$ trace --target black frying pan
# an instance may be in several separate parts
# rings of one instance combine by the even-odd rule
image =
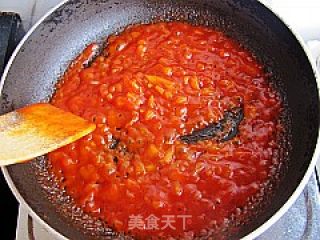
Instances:
[[[221,30],[253,52],[265,67],[267,72],[272,72],[271,80],[283,95],[287,110],[285,116],[290,134],[284,137],[283,140],[290,140],[291,149],[285,141],[288,152],[283,151],[286,160],[280,170],[278,187],[273,189],[273,194],[267,194],[257,212],[251,216],[251,221],[244,221],[236,230],[224,233],[227,238],[240,238],[248,235],[252,238],[258,235],[273,223],[286,211],[301,192],[313,170],[320,149],[316,149],[319,127],[319,99],[315,73],[305,52],[296,37],[282,21],[263,5],[253,0],[129,0],[74,0],[66,2],[44,18],[24,39],[11,59],[6,69],[0,86],[3,86],[0,107],[0,113],[4,113],[31,103],[48,101],[54,90],[54,86],[72,59],[89,43],[99,41],[131,24],[162,21],[179,20],[201,25],[211,26]],[[113,232],[101,223],[91,220],[78,209],[72,208],[72,201],[54,186],[51,178],[47,176],[45,158],[40,158],[31,162],[8,167],[3,169],[9,184],[19,200],[26,203],[30,208],[34,217],[39,217],[47,224],[61,234],[72,239],[86,239],[95,236],[110,236]],[[43,186],[50,186],[49,190]]]

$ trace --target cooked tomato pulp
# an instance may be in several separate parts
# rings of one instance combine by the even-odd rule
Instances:
[[[53,174],[61,180],[61,185],[73,198],[76,204],[86,212],[105,221],[116,230],[128,232],[141,237],[152,236],[197,236],[218,228],[234,213],[238,212],[252,200],[269,178],[279,161],[276,154],[279,149],[277,138],[282,130],[279,120],[281,109],[281,101],[278,93],[271,87],[263,70],[252,55],[238,44],[221,33],[212,29],[175,22],[146,25],[138,25],[129,27],[120,34],[108,38],[108,43],[102,54],[87,67],[83,64],[90,56],[96,45],[92,44],[72,63],[58,85],[52,101],[54,105],[83,117],[97,124],[97,129],[91,134],[74,143],[48,154]],[[226,111],[240,105],[244,107],[244,118],[240,124],[238,135],[231,140],[222,142],[212,139],[189,143],[182,142],[179,137],[190,133],[194,130],[203,128],[222,119]]]

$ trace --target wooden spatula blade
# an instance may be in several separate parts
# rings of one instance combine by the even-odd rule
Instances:
[[[95,130],[96,126],[82,118],[48,104],[41,103],[28,106],[7,114],[0,116],[0,166],[8,165],[26,161],[45,154],[75,141]]]

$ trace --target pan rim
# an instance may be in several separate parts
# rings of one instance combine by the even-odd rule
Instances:
[[[51,226],[34,211],[21,195],[19,191],[16,187],[8,171],[7,167],[1,167],[1,170],[8,185],[13,194],[18,201],[19,205],[23,205],[28,212],[29,215],[44,227],[59,240],[68,240],[68,238],[62,234],[62,233],[55,229]],[[32,34],[39,26],[42,22],[54,12],[71,0],[62,0],[62,1],[47,11],[27,32],[23,37],[19,43],[10,57],[2,75],[0,81],[0,96],[1,98],[6,78],[10,69],[17,55],[20,51],[24,44],[29,38]]]
[[[284,204],[265,222],[253,231],[246,236],[241,239],[243,240],[250,240],[256,238],[268,229],[280,219],[292,206],[296,201],[303,191],[310,179],[312,174],[315,169],[316,164],[319,159],[320,155],[320,129],[318,126],[318,135],[317,139],[316,146],[313,153],[312,158],[306,171],[302,179],[292,194]],[[299,32],[287,22],[276,12],[268,5],[262,0],[257,1],[266,8],[285,25],[294,36],[302,48],[310,64],[313,71],[317,87],[318,97],[320,94],[320,89],[319,91],[320,81],[320,74],[318,70],[310,49],[309,48]]]
[[[268,229],[280,219],[290,208],[301,194],[308,182],[315,168],[316,163],[320,156],[320,128],[318,128],[318,135],[315,149],[314,150],[312,158],[306,171],[302,179],[290,197],[286,201],[270,218],[257,228],[247,235],[242,238],[242,240],[250,240],[256,238]],[[17,200],[21,204],[28,210],[29,215],[36,220],[52,234],[59,239],[64,240],[68,240],[68,238],[48,224],[45,220],[38,215],[25,200],[20,193],[13,182],[11,177],[6,167],[0,167],[3,173],[6,181]],[[0,80],[0,97],[1,97],[6,78],[13,63],[17,55],[20,51],[24,44],[43,21],[59,8],[71,0],[64,0],[52,8],[37,21],[29,30],[19,43],[10,58],[5,68],[2,76]],[[318,71],[310,50],[300,34],[291,26],[276,12],[262,0],[258,0],[256,4],[260,4],[273,14],[276,17],[286,26],[296,39],[300,45],[306,56],[313,71],[317,85],[318,95],[320,95],[319,87],[320,85],[320,74]]]

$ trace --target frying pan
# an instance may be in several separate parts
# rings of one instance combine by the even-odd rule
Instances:
[[[40,20],[28,33],[16,49],[5,70],[0,85],[1,96],[0,109],[1,114],[32,103],[47,101],[53,93],[55,84],[70,62],[91,42],[100,42],[109,35],[120,31],[130,24],[177,20],[217,28],[237,41],[252,52],[263,65],[266,71],[271,73],[270,81],[282,94],[286,108],[285,119],[288,132],[282,142],[284,147],[282,152],[284,160],[278,175],[274,177],[279,182],[274,186],[270,186],[272,191],[264,196],[258,209],[248,220],[241,223],[232,231],[225,233],[228,239],[255,238],[280,218],[296,199],[308,181],[319,155],[318,139],[319,125],[319,99],[315,66],[310,60],[300,37],[295,34],[270,10],[262,4],[252,0],[132,0],[70,0],[62,3]],[[102,223],[92,219],[73,206],[72,200],[56,186],[54,179],[48,174],[46,158],[42,157],[28,163],[11,166],[3,169],[7,181],[18,200],[27,206],[33,217],[49,228],[56,237],[74,239],[86,239],[97,238],[110,239],[114,232]],[[130,237],[118,237],[124,239]]]

